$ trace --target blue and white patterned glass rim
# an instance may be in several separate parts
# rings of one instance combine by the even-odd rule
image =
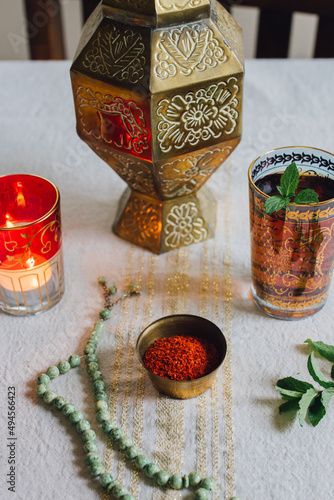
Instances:
[[[301,146],[289,146],[271,150],[261,155],[253,162],[249,171],[249,178],[254,184],[265,176],[283,172],[281,167],[285,168],[294,162],[300,172],[334,179],[334,156],[329,152],[317,148]]]

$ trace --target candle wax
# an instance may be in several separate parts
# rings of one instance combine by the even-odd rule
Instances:
[[[13,266],[13,262],[7,259],[0,263],[0,286],[8,290],[18,292],[24,292],[34,290],[46,284],[51,279],[52,273],[52,269],[47,259],[37,255],[31,254],[23,257],[22,262],[18,265]]]

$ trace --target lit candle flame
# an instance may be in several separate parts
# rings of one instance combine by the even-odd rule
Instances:
[[[35,264],[35,260],[33,256],[32,256],[26,260],[26,262],[25,267],[29,269],[33,268]]]
[[[14,227],[14,224],[8,219],[11,219],[11,216],[7,213],[5,217],[6,219],[6,227]]]

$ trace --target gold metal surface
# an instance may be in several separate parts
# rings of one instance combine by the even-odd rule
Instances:
[[[226,341],[224,336],[220,329],[213,323],[202,317],[184,314],[186,315],[173,315],[161,318],[152,323],[142,331],[138,338],[136,346],[137,353],[139,360],[147,372],[154,387],[160,392],[173,398],[182,399],[187,399],[195,397],[206,391],[213,383],[216,377],[218,371],[222,365],[226,354]],[[183,381],[171,380],[155,375],[146,368],[143,362],[143,357],[148,347],[153,344],[155,340],[181,334],[190,335],[203,338],[215,345],[220,357],[220,361],[219,365],[214,371],[203,377],[189,381]]]
[[[132,189],[122,216],[113,226],[116,233],[129,241],[159,253],[213,237],[213,228],[207,220],[196,196],[198,190],[236,147],[241,138],[243,79],[244,70],[241,30],[228,12],[214,0],[210,11],[210,0],[111,0],[104,0],[96,9],[85,25],[71,69],[71,75],[78,134]],[[182,220],[181,236],[176,238],[170,236],[178,224],[176,220]]]

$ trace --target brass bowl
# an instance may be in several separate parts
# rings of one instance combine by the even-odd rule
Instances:
[[[195,397],[206,391],[213,383],[225,357],[227,348],[225,338],[222,332],[216,325],[205,318],[193,315],[183,314],[178,315],[173,315],[161,318],[152,323],[142,331],[137,340],[136,349],[139,360],[147,372],[154,387],[160,392],[173,398],[182,399],[186,399]],[[147,369],[143,361],[143,357],[148,347],[153,344],[155,340],[181,334],[190,335],[203,338],[214,345],[217,349],[220,359],[219,365],[213,371],[206,375],[197,379],[185,381],[173,380],[167,379],[154,374]]]

